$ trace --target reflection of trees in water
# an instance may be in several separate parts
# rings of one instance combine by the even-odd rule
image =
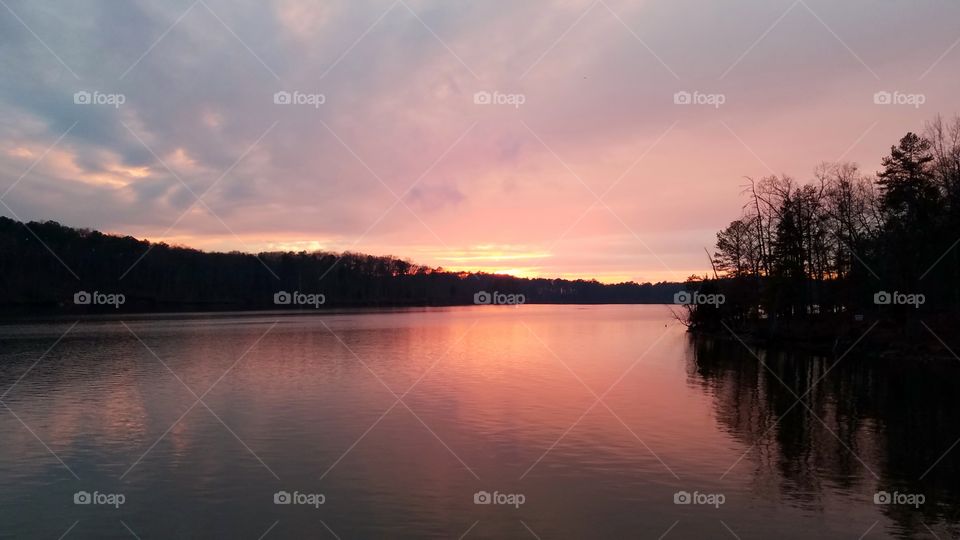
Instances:
[[[926,495],[926,503],[919,510],[903,505],[882,506],[883,512],[906,532],[929,533],[925,526],[943,522],[956,534],[960,520],[960,444],[944,457],[944,453],[960,438],[960,406],[955,389],[960,371],[954,363],[900,364],[893,360],[845,358],[817,383],[836,358],[819,358],[800,353],[759,352],[769,371],[737,341],[693,337],[691,381],[705,388],[714,398],[719,423],[747,447],[755,445],[734,470],[753,468],[753,480],[761,485],[779,485],[781,497],[803,507],[816,508],[837,498],[826,491],[847,493],[859,501],[871,503],[876,490]],[[796,400],[799,395],[818,419]]]

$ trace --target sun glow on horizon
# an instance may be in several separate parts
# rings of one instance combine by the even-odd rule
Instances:
[[[436,249],[431,246],[359,246],[343,242],[299,238],[292,234],[288,240],[264,240],[261,235],[235,235],[226,234],[188,235],[133,235],[145,241],[211,252],[240,252],[253,254],[268,252],[321,252],[338,254],[348,252],[359,253],[375,256],[392,256],[420,265],[452,272],[497,274],[527,279],[595,280],[605,284],[632,282],[637,283],[667,281],[679,282],[692,274],[702,273],[702,269],[646,271],[631,274],[618,271],[578,271],[562,270],[567,261],[556,261],[553,253],[533,249],[525,245],[479,245],[457,249]],[[111,234],[126,235],[126,231],[107,231]],[[525,266],[524,262],[534,263]]]

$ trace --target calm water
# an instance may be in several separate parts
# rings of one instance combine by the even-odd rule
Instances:
[[[74,321],[0,326],[0,422],[0,538],[56,538],[300,538],[767,538],[952,537],[960,532],[960,448],[947,452],[960,436],[960,401],[955,390],[960,363],[915,368],[847,356],[820,381],[835,359],[769,354],[766,368],[738,342],[693,341],[663,306],[487,306],[466,308],[297,315],[275,313],[86,319],[57,341]],[[923,505],[873,503],[878,490],[909,497],[924,496]],[[274,504],[280,490],[320,504]],[[74,504],[79,490],[116,504]],[[498,492],[498,504],[474,504],[478,491]],[[674,504],[679,490],[711,504]]]

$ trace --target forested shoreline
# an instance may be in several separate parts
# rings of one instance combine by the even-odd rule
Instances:
[[[52,221],[23,223],[0,216],[0,315],[99,311],[152,312],[175,311],[281,309],[374,306],[438,306],[475,304],[479,293],[489,294],[480,301],[498,302],[492,294],[522,296],[524,303],[669,303],[682,283],[635,283],[603,284],[593,280],[533,279],[482,273],[451,272],[419,265],[395,257],[323,252],[213,253],[67,227]],[[123,294],[122,305],[97,305],[96,297],[88,304],[78,304],[74,295],[85,293],[110,299]],[[277,302],[275,296],[284,294],[322,297],[323,303],[298,305],[296,296],[287,304]]]
[[[836,349],[860,340],[892,350],[912,349],[949,351],[945,342],[953,338],[960,309],[960,143],[960,117],[947,121],[937,116],[920,134],[906,133],[881,161],[881,170],[871,175],[853,163],[824,163],[816,168],[812,179],[804,183],[783,174],[747,180],[742,215],[719,232],[711,262],[714,274],[688,280],[687,289],[722,296],[722,304],[688,306],[684,319],[693,331],[772,343],[789,343]]]

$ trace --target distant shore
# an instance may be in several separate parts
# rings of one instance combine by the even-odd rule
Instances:
[[[576,302],[529,302],[516,306],[478,305],[473,303],[436,305],[418,304],[338,305],[325,305],[316,309],[307,307],[282,308],[275,305],[241,308],[233,306],[182,306],[178,308],[160,309],[132,309],[125,306],[117,310],[111,307],[99,306],[91,309],[86,306],[61,306],[42,309],[0,309],[0,324],[26,321],[37,322],[90,317],[107,319],[131,317],[159,317],[168,316],[172,318],[185,315],[251,315],[266,314],[282,316],[299,315],[321,315],[353,313],[440,309],[459,307],[475,307],[479,309],[501,309],[514,307],[521,310],[524,306],[607,306],[612,305],[629,306],[654,305],[669,308],[672,304],[653,302],[608,302],[598,303]]]
[[[401,307],[528,303],[577,304],[668,304],[684,284],[672,282],[644,283],[628,282],[607,284],[595,280],[548,278],[527,278],[480,272],[456,272],[419,265],[394,256],[374,256],[357,253],[309,252],[220,253],[203,251],[64,226],[52,221],[26,223],[0,217],[0,313],[83,312],[106,312],[113,309],[140,312],[236,311],[302,307]]]

